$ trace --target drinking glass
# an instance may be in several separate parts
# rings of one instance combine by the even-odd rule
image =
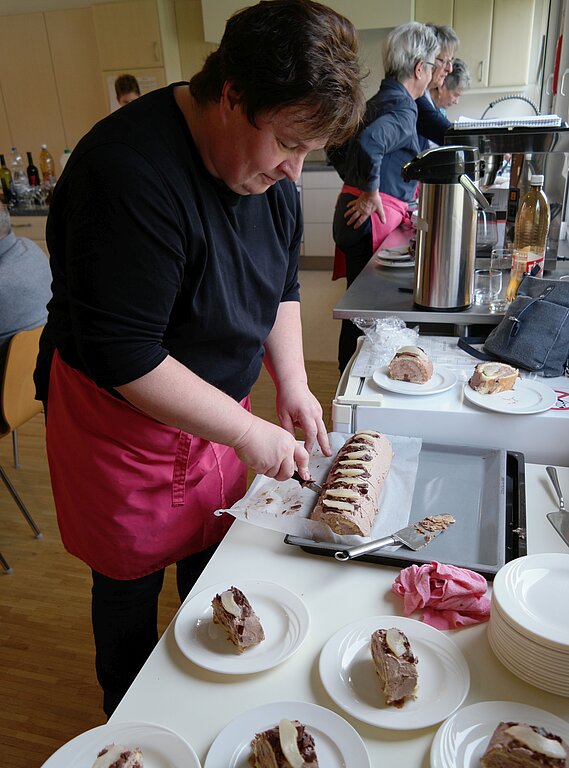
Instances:
[[[496,215],[495,211],[487,209],[479,209],[477,213],[477,223],[476,246],[477,252],[489,251],[498,243],[498,237]]]
[[[499,269],[476,269],[474,273],[474,303],[480,305],[489,305],[496,300],[500,293],[502,286],[502,273]]]
[[[489,311],[495,313],[503,313],[507,308],[509,303],[506,297],[507,288],[509,283],[514,255],[514,250],[509,248],[494,248],[491,253],[490,264],[490,269],[502,272],[501,288],[498,294],[489,304]]]

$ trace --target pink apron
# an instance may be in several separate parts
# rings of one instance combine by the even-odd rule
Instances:
[[[382,202],[386,219],[386,223],[382,223],[376,210],[371,214],[372,236],[372,254],[376,252],[389,234],[402,224],[411,227],[411,219],[407,203],[385,193],[379,192]],[[344,252],[336,246],[332,281],[346,276],[346,258]],[[361,190],[349,185],[343,185],[340,194],[347,193],[357,197],[361,194]]]
[[[231,515],[214,516],[214,510],[229,507],[245,494],[248,470],[231,448],[205,440],[159,422],[100,388],[84,374],[66,365],[56,352],[51,368],[46,439],[52,485],[61,537],[67,550],[98,572],[115,579],[132,579],[144,576],[220,541],[232,523]],[[250,405],[248,396],[241,404],[249,410]]]

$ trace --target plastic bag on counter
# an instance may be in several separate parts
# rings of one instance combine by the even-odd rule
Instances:
[[[353,318],[352,322],[364,333],[364,340],[350,374],[363,377],[371,376],[375,370],[387,365],[400,347],[408,345],[420,345],[418,328],[408,328],[403,320],[396,316],[387,316],[389,317],[369,319],[363,318]]]

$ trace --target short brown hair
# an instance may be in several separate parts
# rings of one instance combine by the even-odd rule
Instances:
[[[140,96],[140,90],[137,78],[130,74],[122,74],[117,77],[115,81],[115,89],[117,100],[122,95],[131,93],[135,93]]]
[[[361,121],[366,106],[361,84],[362,76],[358,59],[358,43],[356,31],[350,21],[329,8],[311,0],[263,0],[257,4],[236,13],[228,21],[219,48],[208,56],[202,69],[190,81],[190,92],[199,104],[219,101],[225,83],[230,81],[239,96],[252,125],[260,113],[274,112],[287,107],[298,107],[307,138],[329,137],[329,144],[341,144],[351,137]]]

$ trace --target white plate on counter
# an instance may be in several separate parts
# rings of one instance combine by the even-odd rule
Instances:
[[[397,394],[414,395],[430,395],[440,393],[450,389],[457,383],[457,377],[451,370],[442,366],[437,366],[429,380],[423,384],[401,381],[390,378],[388,374],[388,367],[386,366],[374,371],[372,377],[374,382],[381,388]]]
[[[385,267],[390,268],[413,268],[415,265],[415,259],[406,256],[404,259],[398,259],[394,260],[390,258],[382,258],[379,254],[377,258],[377,263]]]
[[[251,742],[256,734],[273,727],[283,718],[302,722],[314,738],[319,765],[328,768],[344,768],[348,766],[356,768],[371,768],[371,763],[364,742],[354,728],[339,715],[318,705],[304,702],[275,702],[260,706],[237,717],[226,726],[215,739],[207,755],[204,768],[250,768]]]
[[[91,768],[101,750],[111,744],[120,744],[133,748],[137,747],[142,750],[145,768],[201,768],[200,761],[191,746],[178,734],[160,725],[132,722],[119,722],[103,725],[82,733],[64,745],[43,764],[42,768]]]
[[[569,653],[569,617],[566,610],[559,610],[560,595],[565,594],[569,583],[569,553],[548,553],[532,554],[510,561],[496,575],[493,587],[493,600],[497,603],[501,613],[516,631],[549,648],[559,649],[564,653]]]
[[[321,652],[319,666],[321,680],[328,694],[347,713],[368,724],[392,730],[408,730],[429,727],[445,719],[461,706],[468,693],[470,685],[469,667],[459,648],[445,634],[422,622],[399,616],[377,616],[362,619],[347,625],[332,636]],[[413,652],[419,659],[418,666],[419,685],[416,700],[408,699],[401,708],[386,705],[379,680],[373,665],[370,648],[370,637],[376,629],[397,627],[407,635]]]
[[[431,768],[479,768],[481,757],[487,746],[491,736],[499,722],[523,722],[543,727],[550,732],[560,736],[567,742],[569,738],[569,724],[560,718],[546,711],[527,705],[514,702],[498,701],[476,703],[461,709],[441,725],[435,736],[431,748]]]
[[[310,623],[309,612],[301,598],[291,591],[276,583],[257,580],[240,580],[233,583],[225,582],[212,585],[189,599],[180,609],[174,627],[174,635],[179,648],[185,656],[199,666],[209,670],[225,674],[250,674],[271,668],[283,662],[296,652],[308,634]],[[266,637],[261,643],[240,653],[228,639],[222,627],[213,623],[211,602],[215,595],[226,590],[234,585],[244,593],[260,620]]]
[[[521,415],[533,414],[546,411],[556,405],[557,395],[553,389],[540,381],[533,379],[518,379],[513,389],[508,391],[492,394],[482,394],[471,388],[467,381],[464,386],[464,396],[466,400],[485,409],[497,412]]]

